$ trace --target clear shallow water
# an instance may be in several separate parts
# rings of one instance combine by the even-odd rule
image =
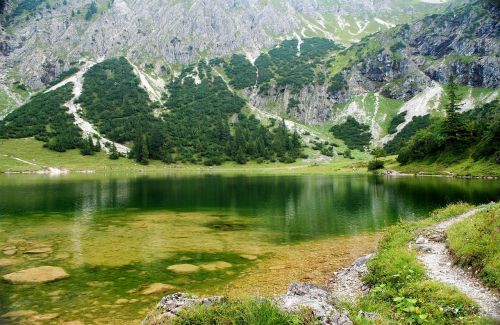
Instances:
[[[426,216],[432,209],[457,201],[483,203],[500,199],[500,181],[462,180],[442,178],[388,178],[367,176],[238,176],[205,175],[201,176],[118,178],[111,179],[90,177],[52,179],[38,176],[0,176],[0,248],[15,246],[18,250],[14,256],[0,254],[0,259],[16,260],[16,265],[0,267],[0,275],[34,266],[49,265],[62,267],[71,275],[69,279],[45,285],[12,285],[0,282],[0,315],[13,310],[34,310],[40,313],[58,312],[60,320],[80,320],[106,323],[111,318],[122,321],[141,319],[163,294],[144,295],[139,292],[151,283],[164,283],[188,292],[209,292],[238,279],[244,272],[263,260],[275,258],[282,247],[342,236],[352,236],[380,230],[403,219],[416,219]],[[225,268],[204,267],[193,273],[176,273],[167,269],[170,265],[185,264],[203,266],[215,262],[225,262]],[[24,254],[23,250],[45,245],[52,247],[52,252],[45,254]],[[118,304],[117,299],[128,299],[126,303]]]

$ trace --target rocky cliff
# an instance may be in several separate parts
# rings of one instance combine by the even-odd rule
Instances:
[[[151,64],[157,72],[168,71],[160,68],[165,65],[192,62],[201,57],[225,56],[237,51],[245,53],[253,59],[263,49],[268,48],[295,34],[304,37],[321,36],[347,43],[353,42],[368,34],[389,28],[394,25],[437,10],[443,10],[446,5],[425,3],[418,0],[407,1],[395,0],[371,1],[357,0],[353,1],[339,0],[318,1],[314,0],[263,1],[253,0],[197,0],[193,1],[155,0],[148,1],[134,0],[59,0],[55,1],[37,0],[6,0],[1,20],[4,27],[0,40],[0,73],[5,84],[18,79],[30,87],[40,88],[64,70],[68,69],[70,62],[86,57],[90,59],[107,58],[123,54],[139,65]]]

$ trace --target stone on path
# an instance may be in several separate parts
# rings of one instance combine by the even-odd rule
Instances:
[[[37,267],[23,270],[5,275],[2,278],[6,281],[13,284],[27,284],[46,283],[68,278],[69,274],[63,269],[59,267],[45,266],[40,266],[42,267]]]

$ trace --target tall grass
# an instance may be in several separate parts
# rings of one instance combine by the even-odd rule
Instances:
[[[497,204],[461,222],[454,225],[447,231],[448,243],[449,248],[455,256],[457,263],[463,267],[472,268],[482,278],[486,285],[498,289],[500,288],[500,220],[498,216],[500,209],[500,204]]]

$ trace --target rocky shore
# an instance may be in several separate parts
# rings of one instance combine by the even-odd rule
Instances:
[[[357,259],[352,264],[333,273],[324,286],[320,286],[307,283],[291,283],[286,293],[272,297],[271,300],[284,310],[288,312],[296,312],[302,310],[306,310],[322,324],[333,324],[344,325],[353,324],[347,311],[339,307],[341,302],[347,301],[352,302],[362,295],[367,293],[370,289],[362,282],[362,277],[368,273],[367,264],[374,254],[370,254]],[[173,317],[177,317],[182,310],[196,306],[211,306],[228,298],[220,296],[199,297],[180,292],[164,296],[154,310],[150,312],[144,320],[142,325],[158,325]]]

